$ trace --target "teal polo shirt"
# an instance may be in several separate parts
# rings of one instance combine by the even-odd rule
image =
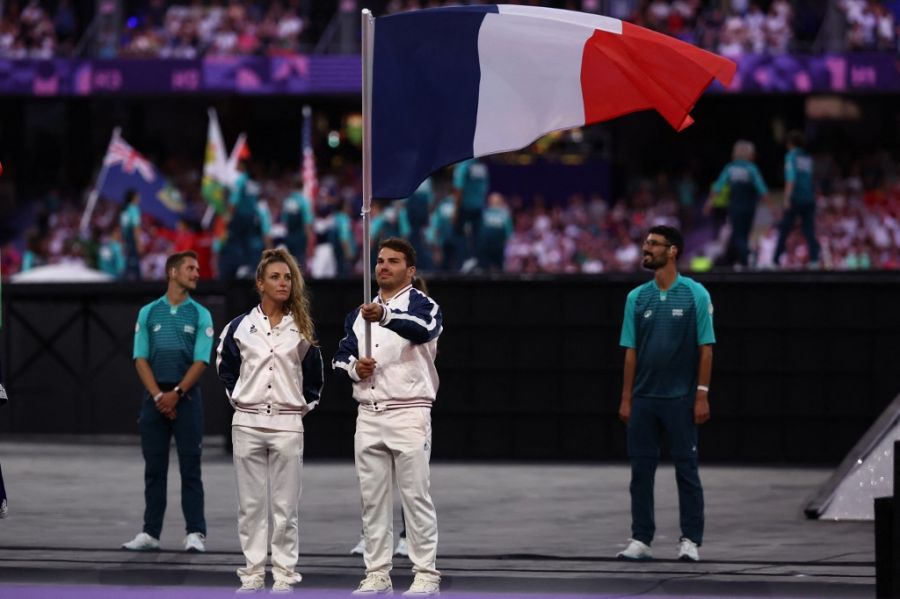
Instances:
[[[172,306],[165,295],[142,307],[139,313],[135,329],[133,359],[143,358],[147,359],[157,382],[178,383],[194,362],[201,361],[208,364],[212,350],[214,331],[210,312],[190,297],[180,304]]]
[[[672,399],[695,395],[699,362],[699,345],[715,344],[713,325],[713,308],[709,294],[701,284],[690,278],[678,275],[672,287],[661,292],[654,279],[632,290],[627,297],[620,341],[622,347],[635,349],[637,358],[633,396]]]
[[[314,216],[309,199],[299,191],[292,191],[283,201],[280,222],[287,226],[289,235],[297,235],[304,236],[306,232],[304,226],[313,224]]]
[[[753,211],[760,197],[767,194],[768,190],[757,167],[754,163],[744,160],[736,160],[727,164],[712,187],[712,191],[716,194],[721,193],[727,186],[728,190],[730,207],[739,211]]]

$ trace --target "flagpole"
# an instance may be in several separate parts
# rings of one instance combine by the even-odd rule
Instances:
[[[95,208],[99,195],[99,191],[103,186],[107,175],[108,167],[106,163],[106,157],[113,142],[120,137],[121,127],[115,127],[103,158],[102,167],[94,186],[89,196],[87,205],[83,214],[80,224],[80,233],[83,238],[87,235],[91,217]]]
[[[374,38],[374,19],[371,12],[367,9],[362,9],[362,96],[363,136],[362,168],[363,178],[362,218],[363,238],[363,259],[364,303],[369,304],[372,299],[371,279],[370,212],[372,197],[371,115],[372,105],[373,56]],[[371,322],[365,321],[365,328],[363,357],[371,357]]]

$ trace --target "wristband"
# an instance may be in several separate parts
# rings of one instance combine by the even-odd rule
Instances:
[[[161,391],[154,396],[153,397],[154,402],[158,402],[162,397],[164,393]]]
[[[709,387],[705,385],[698,385],[697,388],[698,391],[703,391],[708,393],[709,391]]]
[[[173,390],[178,394],[179,398],[183,397],[184,393],[185,393],[183,389],[176,385]]]

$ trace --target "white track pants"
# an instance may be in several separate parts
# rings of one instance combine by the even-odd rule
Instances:
[[[273,524],[271,541],[272,569],[274,579],[291,583],[295,582],[295,570],[299,555],[299,540],[298,519],[303,449],[303,433],[234,426],[232,430],[233,444],[233,457],[237,481],[239,506],[238,529],[241,546],[246,560],[246,566],[236,571],[241,580],[264,577],[266,560],[269,549],[268,522],[270,511]],[[271,495],[267,494],[267,485]]]
[[[430,494],[431,413],[429,408],[412,407],[374,412],[359,407],[355,435],[355,458],[363,505],[362,517],[366,548],[364,556],[367,574],[374,572],[388,574],[392,567],[393,539],[393,506],[392,499],[393,479],[396,479],[406,520],[408,548],[413,571],[439,580],[440,574],[436,569],[436,557],[438,534],[436,513]]]

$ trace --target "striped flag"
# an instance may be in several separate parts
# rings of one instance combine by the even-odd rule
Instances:
[[[307,104],[302,111],[303,116],[302,137],[302,163],[301,167],[302,191],[310,203],[310,207],[315,209],[316,200],[318,196],[318,189],[319,185],[317,175],[314,151],[312,141],[312,127],[311,108]]]
[[[209,108],[208,113],[208,133],[202,179],[201,193],[206,202],[214,209],[216,214],[222,215],[226,212],[225,191],[227,173],[225,145],[215,109]]]
[[[376,18],[372,58],[372,196],[385,199],[408,197],[429,174],[444,166],[468,158],[523,148],[547,132],[595,123],[637,111],[654,109],[678,131],[693,123],[688,113],[713,79],[729,83],[737,68],[731,61],[678,40],[616,19],[592,14],[530,6],[496,5],[473,5],[412,11]]]

